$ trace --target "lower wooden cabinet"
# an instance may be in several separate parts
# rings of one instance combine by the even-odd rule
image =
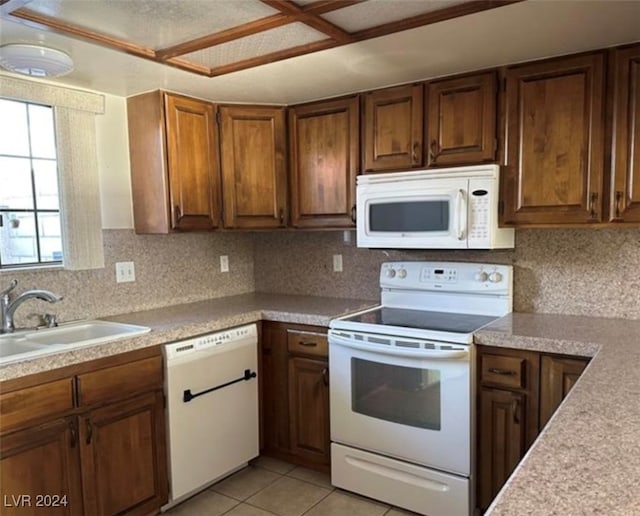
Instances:
[[[486,510],[549,419],[573,386],[588,363],[588,359],[545,354],[529,351],[483,346],[477,346],[478,369],[476,483],[476,505],[482,511]]]
[[[0,399],[2,414],[0,425],[0,497],[5,503],[2,514],[18,514],[113,515],[118,514],[141,515],[155,513],[168,500],[164,408],[162,385],[162,360],[160,355],[106,367],[99,360],[94,364],[95,370],[83,363],[75,375],[73,368],[65,368],[67,376],[53,381],[43,380],[39,386],[27,378],[25,387],[17,389],[2,384]],[[21,399],[31,403],[34,391],[46,396],[46,389],[55,394],[57,405],[51,404],[51,421],[43,421],[41,416],[34,422]],[[34,405],[39,414],[46,413],[41,402]],[[51,386],[61,386],[57,391],[51,390]],[[64,390],[68,383],[73,389]],[[69,400],[62,395],[68,391]],[[59,411],[66,406],[66,414]],[[109,365],[114,364],[110,356]]]
[[[55,515],[84,515],[79,454],[79,444],[76,417],[53,420],[49,423],[15,432],[1,438],[0,443],[0,471],[2,503],[2,514],[23,516],[40,514]]]
[[[294,463],[317,469],[328,471],[330,459],[328,350],[326,328],[270,322],[263,322],[261,344],[261,365],[262,369],[261,412],[262,445],[263,453]]]

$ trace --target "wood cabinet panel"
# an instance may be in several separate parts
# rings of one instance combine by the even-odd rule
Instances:
[[[4,432],[41,421],[50,420],[74,409],[73,388],[73,377],[55,381],[31,387],[0,394],[0,432]]]
[[[329,411],[329,393],[328,362],[324,360],[296,357],[289,358],[289,401],[291,452],[312,461],[328,464],[330,459]]]
[[[31,515],[84,515],[81,485],[80,461],[78,453],[79,445],[75,418],[55,420],[47,424],[13,433],[2,437],[0,448],[0,496],[3,502],[2,514]],[[56,495],[60,497],[58,506],[36,506],[37,495]],[[26,498],[17,498],[29,496],[29,505]]]
[[[263,447],[267,452],[289,453],[289,440],[288,365],[287,334],[285,325],[276,323],[264,322],[262,328],[261,350],[262,368],[261,376],[262,382],[261,402]]]
[[[442,80],[429,83],[426,90],[427,100],[427,165],[430,166],[471,164],[495,160],[496,146],[496,103],[497,87],[496,72],[490,72],[478,75]]]
[[[364,171],[381,171],[406,169],[423,165],[423,85],[419,84],[402,86],[388,89],[369,92],[364,95],[362,162]]]
[[[613,222],[629,222],[636,223],[640,222],[640,45],[614,51],[614,110],[612,171],[611,184],[611,193],[609,205],[609,220]]]
[[[539,423],[541,431],[562,401],[573,387],[580,376],[588,364],[588,359],[581,359],[557,357],[549,355],[544,355],[541,360],[540,419]]]
[[[561,224],[599,222],[602,217],[604,124],[603,96],[604,78],[603,74],[604,56],[601,52],[581,56],[558,59],[509,68],[506,72],[507,163],[504,187],[504,211],[503,222],[514,224]]]
[[[204,230],[216,228],[219,224],[220,205],[219,188],[219,175],[217,155],[218,144],[217,127],[215,121],[215,105],[197,100],[166,94],[165,98],[167,118],[168,167],[170,183],[171,228],[181,230]]]
[[[167,502],[166,450],[163,421],[164,415],[162,393],[146,394],[128,401],[114,404],[93,411],[80,417],[80,439],[85,507],[88,514],[102,515],[129,514],[147,514]]]
[[[127,105],[134,225],[137,233],[169,233],[174,231],[207,230],[216,228],[219,224],[220,204],[217,127],[215,123],[215,105],[207,102],[158,91],[154,91],[128,98]]]
[[[116,400],[120,400],[138,393],[151,390],[162,389],[163,383],[163,366],[162,357],[157,356],[146,359],[82,374],[77,376],[78,388],[78,400],[79,406],[89,406]]]
[[[481,388],[480,393],[480,424],[478,458],[478,487],[479,505],[483,510],[487,508],[495,496],[519,462],[527,449],[525,435],[526,396],[519,393],[495,389]]]
[[[526,367],[527,363],[525,358],[510,356],[503,356],[484,354],[480,358],[481,383],[488,383],[507,388],[526,388]]]
[[[290,150],[291,224],[296,227],[351,227],[355,224],[352,218],[355,201],[356,176],[359,168],[359,97],[348,98],[293,107],[289,111]]]
[[[285,226],[287,221],[285,147],[285,120],[283,108],[262,107],[224,106],[220,108],[221,118],[221,139],[222,183],[224,214],[224,226],[228,228],[269,228]]]

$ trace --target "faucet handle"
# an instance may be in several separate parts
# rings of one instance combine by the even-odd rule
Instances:
[[[7,295],[13,290],[15,289],[18,283],[18,279],[13,279],[11,282],[9,287],[4,290],[0,292],[0,297],[3,297]]]
[[[43,320],[48,328],[58,327],[57,317],[56,314],[49,313],[45,313],[42,317]]]

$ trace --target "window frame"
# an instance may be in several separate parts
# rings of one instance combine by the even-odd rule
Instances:
[[[8,154],[0,153],[0,157],[24,159],[28,159],[30,167],[32,208],[0,208],[0,217],[5,224],[5,213],[8,222],[8,213],[32,213],[34,218],[34,225],[37,261],[14,263],[3,263],[0,253],[0,270],[5,271],[19,269],[38,269],[63,265],[64,254],[59,260],[42,260],[42,249],[41,234],[39,222],[39,215],[43,213],[58,213],[61,249],[63,245],[62,224],[62,204],[59,190],[60,172],[58,153],[54,106],[45,103],[4,97],[0,94],[0,100],[19,103],[24,105],[26,113],[28,146],[28,155]],[[30,111],[30,105],[45,107],[51,109],[53,140],[56,151],[54,158],[46,158],[34,156],[33,150]],[[56,174],[56,181],[58,185],[58,209],[38,208],[38,199],[35,173],[33,161],[37,159],[55,162]]]

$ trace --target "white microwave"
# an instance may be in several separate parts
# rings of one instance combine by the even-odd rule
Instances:
[[[480,165],[475,166],[357,176],[357,246],[367,248],[456,249],[514,248],[514,229],[498,228],[499,176],[500,170],[499,165]]]

